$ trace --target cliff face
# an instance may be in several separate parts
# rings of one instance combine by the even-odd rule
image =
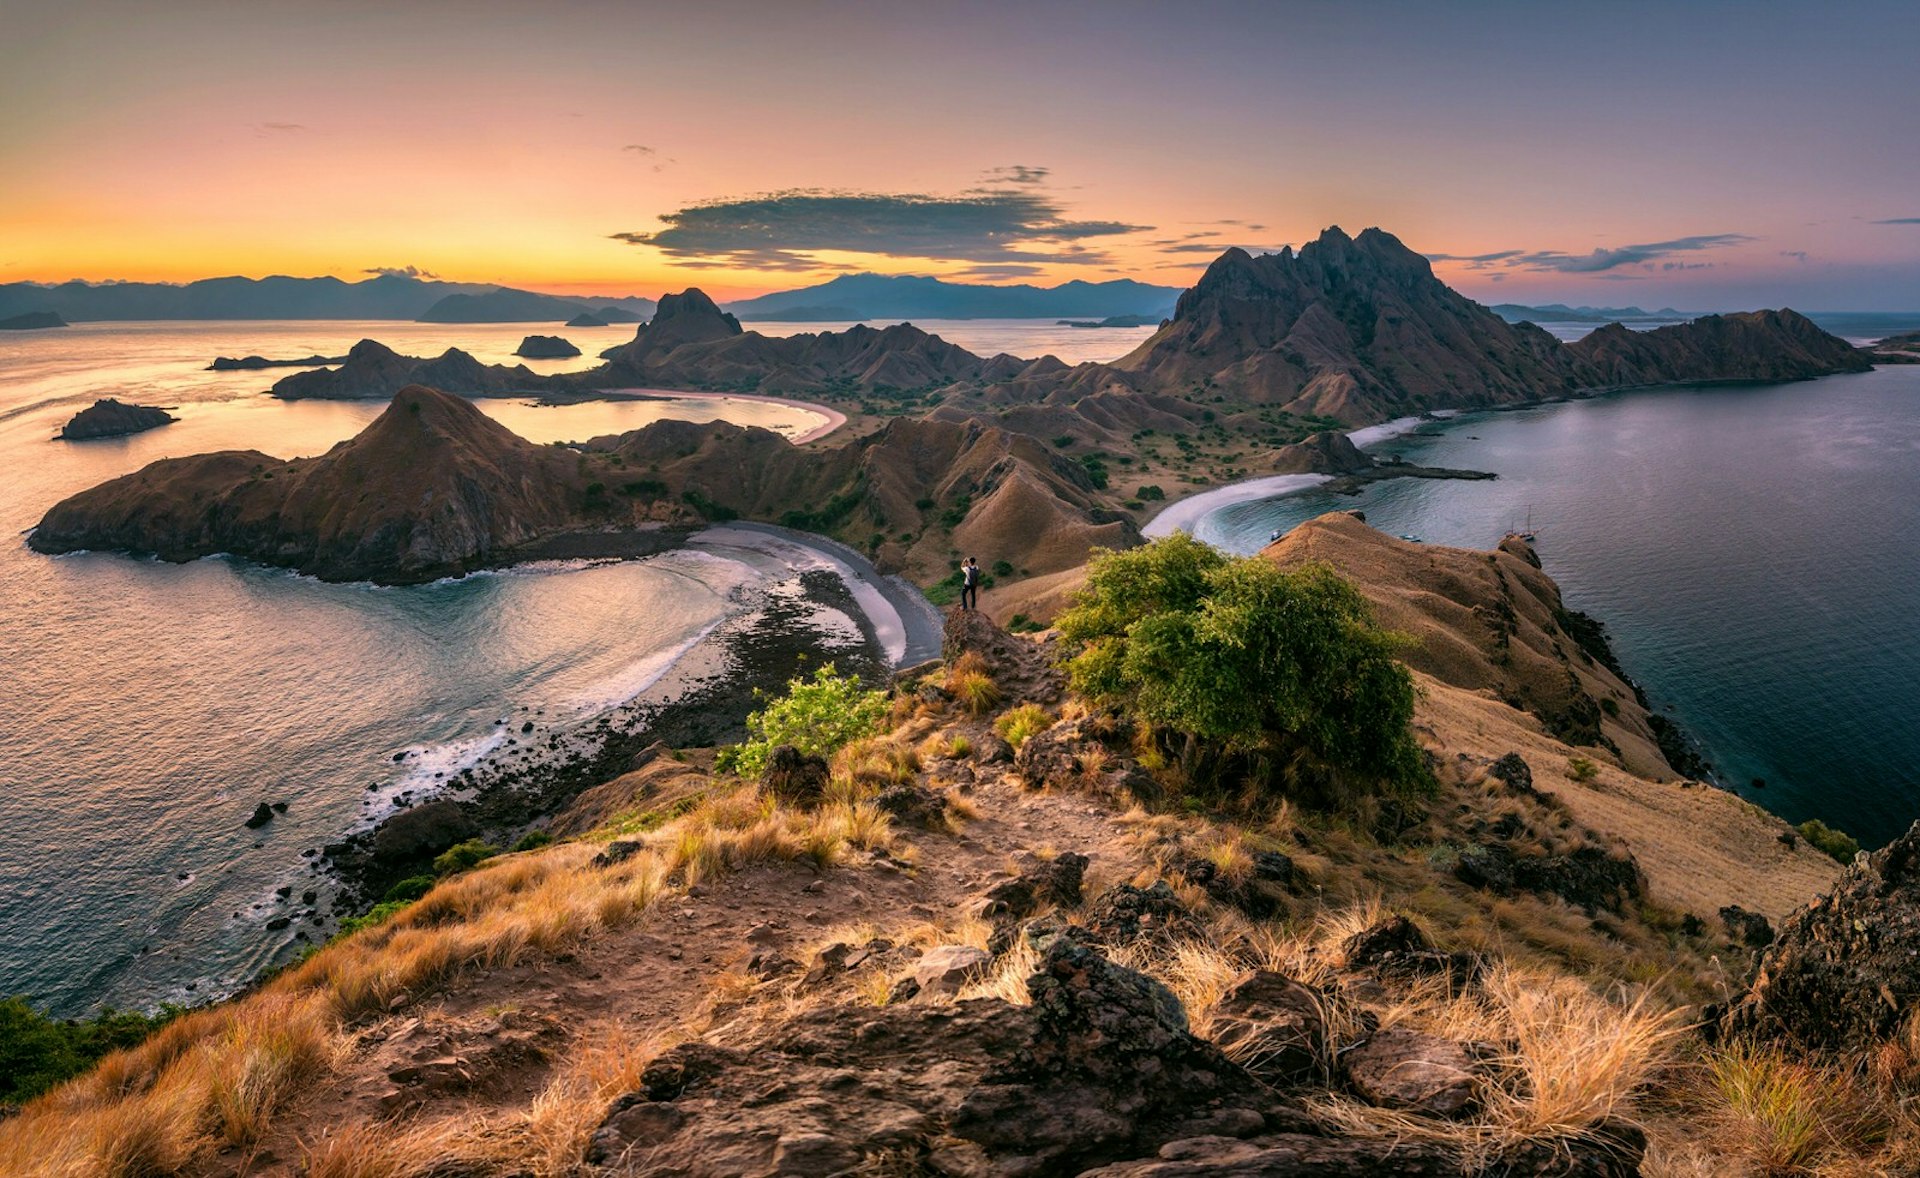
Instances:
[[[1703,381],[1780,381],[1806,379],[1841,372],[1865,371],[1872,367],[1870,356],[1789,308],[1707,316],[1682,324],[1637,333],[1617,323],[1600,328],[1566,348],[1577,362],[1580,381],[1586,387],[1619,387]]]
[[[1350,238],[1336,227],[1297,251],[1254,257],[1237,248],[1222,255],[1180,300],[1172,321],[1112,367],[1140,389],[1179,394],[1210,387],[1251,402],[1359,423],[1444,407],[1476,406],[1565,394],[1573,387],[1557,341],[1536,326],[1511,324],[1435,279],[1427,260],[1378,228]]]
[[[437,358],[405,357],[372,339],[358,342],[338,368],[302,372],[282,378],[272,386],[272,395],[282,399],[385,399],[414,384],[469,395],[497,395],[541,389],[548,381],[521,365],[507,366],[483,364],[468,353],[452,347]]]
[[[66,499],[49,511],[28,541],[36,551],[53,553],[85,549],[122,549],[183,561],[224,551],[333,580],[415,582],[469,570],[572,521],[578,496],[572,456],[525,442],[458,397],[423,387],[409,387],[360,435],[317,458],[282,461],[251,450],[166,460]]]

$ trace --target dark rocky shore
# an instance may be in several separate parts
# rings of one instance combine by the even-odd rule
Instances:
[[[890,670],[858,605],[840,578],[825,571],[809,571],[765,593],[750,611],[723,624],[642,695],[608,713],[576,727],[556,728],[526,709],[502,713],[509,742],[480,763],[447,778],[442,786],[400,797],[406,808],[319,851],[312,870],[333,872],[338,886],[326,916],[320,899],[304,916],[320,941],[334,920],[366,910],[399,880],[429,872],[432,858],[456,843],[475,838],[503,847],[565,808],[579,793],[644,763],[656,743],[675,748],[708,746],[741,740],[747,715],[763,705],[762,694],[780,692],[788,681],[827,661],[879,683]],[[826,650],[814,619],[823,608],[841,611],[861,623],[865,640],[855,649]]]

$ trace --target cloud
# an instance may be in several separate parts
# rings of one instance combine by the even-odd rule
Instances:
[[[440,278],[437,274],[412,265],[400,267],[372,267],[363,269],[361,273],[377,276],[398,277],[428,279],[435,279]]]
[[[1055,262],[1101,264],[1111,259],[1093,240],[1144,231],[1152,227],[1107,220],[1074,220],[1040,184],[1045,169],[1022,168],[1020,186],[976,189],[952,195],[801,189],[696,204],[659,216],[664,227],[655,231],[612,233],[612,239],[661,251],[677,265],[712,268],[722,265],[777,270],[823,269],[815,255],[828,251],[902,258],[1020,264]]]
[[[1278,253],[1291,248],[1290,244],[1284,243],[1276,245],[1249,245],[1228,241],[1167,244],[1158,250],[1159,253],[1171,255],[1196,254],[1215,256],[1225,253],[1229,248],[1239,248],[1253,255]]]
[[[1803,264],[1808,261],[1809,255],[1807,251],[1784,251],[1778,251],[1780,257],[1791,258]]]
[[[1902,217],[1872,221],[1873,224],[1890,225],[1897,225],[1920,224],[1920,217]]]
[[[991,185],[1003,184],[1034,185],[1044,184],[1052,169],[1045,167],[1033,167],[1022,165],[1011,165],[991,169],[984,175],[984,182]]]
[[[650,146],[639,144],[629,144],[622,147],[623,152],[635,153],[646,156],[652,156],[656,154],[656,149]]]
[[[988,263],[969,267],[956,273],[956,277],[986,280],[1035,277],[1044,273],[1040,266],[1029,263]]]
[[[1740,233],[1718,233],[1683,237],[1610,249],[1597,248],[1590,253],[1578,255],[1556,250],[1505,250],[1477,255],[1427,254],[1428,260],[1461,263],[1470,269],[1502,268],[1562,273],[1603,275],[1627,267],[1653,268],[1653,263],[1660,262],[1674,254],[1703,251],[1751,242],[1756,238]],[[1665,262],[1664,270],[1706,268],[1710,263]],[[1623,278],[1629,275],[1608,275]]]
[[[304,133],[310,129],[302,124],[286,122],[263,122],[256,125],[258,130],[267,132],[280,133]]]

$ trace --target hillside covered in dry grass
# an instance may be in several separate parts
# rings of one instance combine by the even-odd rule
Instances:
[[[1107,693],[1093,603],[1116,601],[1113,565],[1057,633],[1011,636],[972,611],[950,614],[944,659],[903,673],[880,694],[828,674],[794,686],[739,749],[653,750],[540,825],[557,842],[512,854],[454,853],[437,881],[231,1002],[192,1012],[0,1122],[0,1173],[73,1175],[824,1174],[1738,1174],[1899,1172],[1920,1155],[1906,1100],[1920,1074],[1901,967],[1842,938],[1899,944],[1905,849],[1853,868],[1833,899],[1811,908],[1841,866],[1762,812],[1666,768],[1630,688],[1566,630],[1555,589],[1516,547],[1496,554],[1417,549],[1331,516],[1261,559],[1206,567],[1209,586],[1310,595],[1337,569],[1395,630],[1400,670],[1410,710],[1402,732],[1278,733],[1198,757],[1154,701]],[[1338,769],[1354,736],[1416,750],[1397,786]],[[1332,708],[1314,684],[1276,668],[1272,694]],[[1809,1045],[1803,1012],[1849,1031]],[[1576,691],[1599,716],[1588,728],[1565,722]],[[1334,620],[1370,651],[1372,622]]]

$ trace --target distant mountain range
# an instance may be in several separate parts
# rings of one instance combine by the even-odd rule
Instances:
[[[395,320],[452,323],[503,322],[561,322],[577,315],[616,308],[639,315],[652,315],[654,301],[638,297],[558,296],[510,289],[491,284],[458,283],[382,274],[356,283],[330,277],[211,278],[184,284],[129,282],[39,284],[26,282],[0,284],[0,318],[51,311],[68,321],[337,319],[344,320]]]
[[[1615,308],[1584,306],[1572,307],[1562,304],[1528,305],[1503,303],[1490,306],[1493,312],[1510,322],[1559,322],[1592,323],[1683,320],[1697,317],[1705,312],[1684,312],[1669,308],[1651,311],[1634,306]]]
[[[839,276],[823,284],[724,304],[741,321],[832,321],[1068,317],[1101,319],[1114,316],[1145,316],[1156,322],[1170,315],[1182,290],[1124,279],[1095,283],[1074,280],[1052,287],[1026,285],[993,286],[952,283],[930,277],[865,273]]]

